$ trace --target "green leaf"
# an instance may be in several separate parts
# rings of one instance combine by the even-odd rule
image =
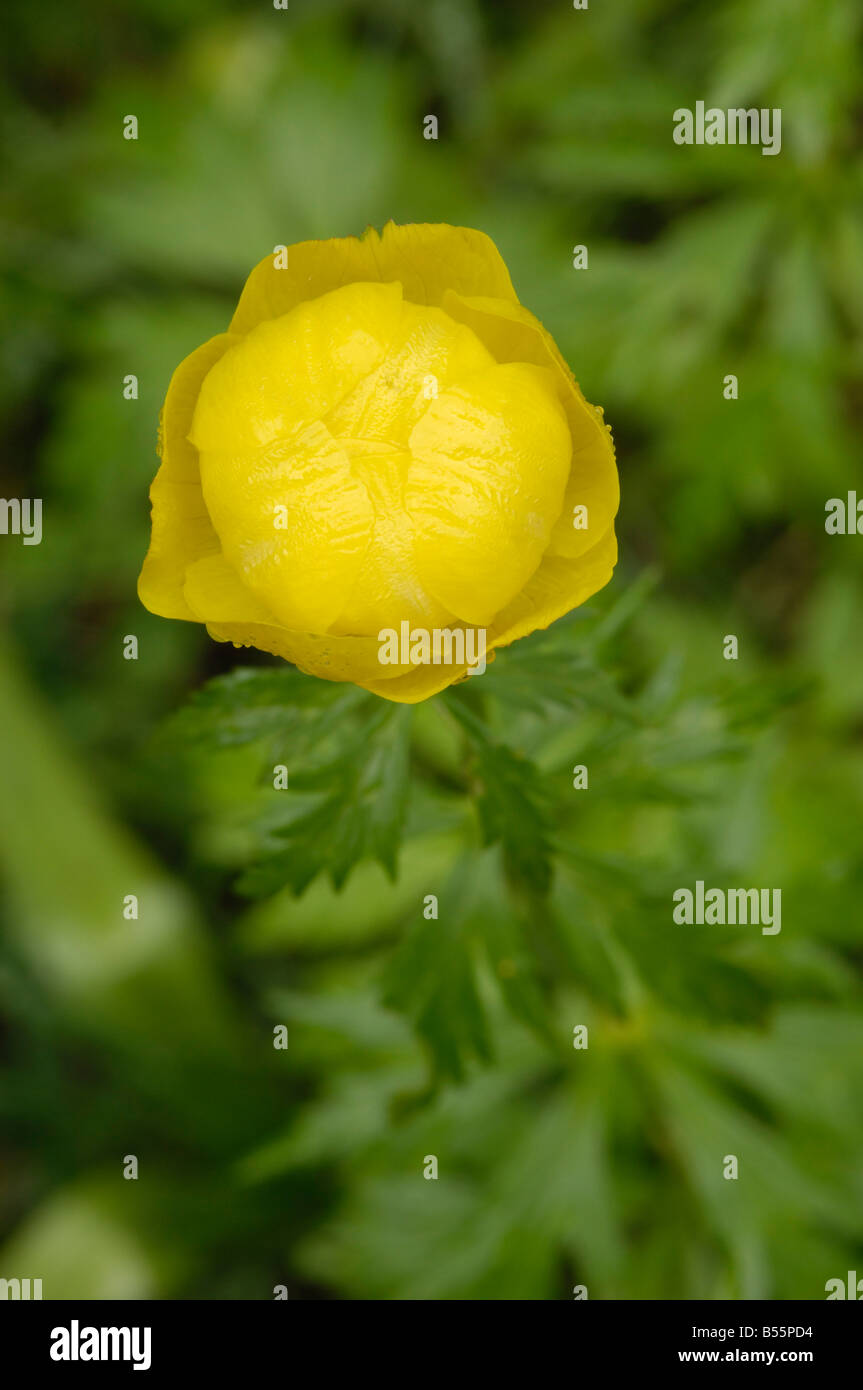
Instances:
[[[406,814],[409,783],[409,759],[410,707],[379,704],[368,717],[345,719],[347,707],[339,701],[319,722],[315,731],[326,740],[330,757],[318,765],[312,751],[309,764],[290,777],[290,791],[276,793],[291,798],[286,820],[279,818],[270,825],[272,851],[247,869],[239,883],[239,890],[251,896],[274,892],[287,884],[299,896],[322,871],[328,873],[335,888],[340,891],[355,865],[368,857],[377,860],[394,880]]]
[[[226,675],[215,678],[193,695],[187,705],[166,724],[163,736],[172,742],[198,744],[213,748],[229,747],[277,737],[307,746],[317,733],[325,718],[333,718],[334,706],[340,714],[355,708],[366,696],[358,690],[304,676],[292,668],[268,668],[240,667]]]
[[[448,875],[461,850],[460,833],[435,831],[406,839],[399,854],[399,878],[393,883],[378,862],[367,860],[357,866],[351,878],[350,893],[339,896],[327,878],[319,877],[300,901],[293,897],[289,889],[251,906],[247,917],[238,924],[239,948],[250,954],[323,954],[356,950],[398,931],[431,885]]]
[[[485,725],[460,698],[455,697],[449,707],[469,736],[476,760],[479,783],[477,806],[485,845],[501,843],[505,868],[513,883],[536,893],[545,894],[550,887],[552,874],[551,811],[539,771],[533,763],[505,745],[492,740]]]
[[[470,924],[470,908],[472,904],[471,866],[463,859],[450,879],[437,919],[422,919],[411,927],[389,963],[384,978],[383,1001],[387,1006],[407,1015],[431,1050],[436,1073],[454,1080],[463,1080],[466,1059],[472,1055],[488,1062],[492,1055],[484,1011],[476,986],[476,946]]]
[[[636,704],[621,694],[612,675],[596,662],[595,653],[598,644],[611,636],[633,616],[656,581],[651,572],[646,572],[643,583],[635,583],[636,594],[630,601],[626,594],[591,631],[588,624],[594,615],[582,609],[559,621],[546,631],[535,633],[496,656],[483,678],[483,692],[513,709],[546,714],[550,705],[572,710],[586,704],[632,724],[640,723],[641,716]]]

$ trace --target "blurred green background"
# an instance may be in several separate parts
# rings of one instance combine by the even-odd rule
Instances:
[[[94,0],[49,9],[15,0],[4,6],[3,361],[4,496],[44,498],[43,544],[0,536],[0,870],[4,887],[0,971],[0,1277],[42,1277],[45,1297],[268,1299],[284,1284],[293,1298],[569,1299],[578,1283],[594,1298],[823,1298],[825,1281],[863,1267],[863,840],[863,538],[824,535],[825,502],[859,484],[863,372],[863,81],[858,0],[623,0],[602,4],[292,0],[288,11],[224,0]],[[248,270],[277,243],[356,233],[391,218],[479,226],[497,241],[523,301],[541,317],[614,429],[622,478],[621,561],[612,584],[574,619],[501,655],[470,700],[454,691],[382,726],[375,748],[411,770],[408,812],[395,792],[380,857],[399,862],[394,882],[366,849],[340,894],[323,871],[298,899],[273,862],[272,748],[346,767],[376,708],[361,701],[334,727],[318,683],[286,677],[298,703],[273,710],[265,659],[211,643],[196,626],[159,620],[138,606],[134,585],[146,546],[158,411],[174,365],[227,322]],[[673,145],[672,111],[699,101],[783,108],[783,152]],[[709,885],[782,888],[783,931],[673,926],[670,893],[700,878]],[[387,792],[386,776],[347,791],[347,829]],[[217,683],[185,719],[169,720],[194,691],[242,663],[257,675]],[[739,636],[739,661],[722,660],[724,634]],[[139,636],[139,660],[123,660],[124,635]],[[723,1180],[724,1155],[738,1155],[740,1179]],[[121,138],[126,114],[139,117],[138,142]],[[422,139],[426,114],[439,116],[440,139]],[[572,246],[584,243],[590,269],[572,269]],[[589,1025],[588,1051],[572,1048],[575,1025]],[[123,399],[125,374],[139,376],[139,400]],[[578,763],[589,766],[589,791],[571,787]],[[139,920],[123,919],[125,895],[139,896]],[[139,1180],[123,1180],[124,1156],[138,1156]],[[739,400],[723,399],[726,374],[739,376]],[[426,922],[422,899],[434,893],[441,915]],[[423,1179],[425,1156],[438,1157],[438,1181]],[[288,1026],[289,1049],[273,1048],[275,1026]],[[247,687],[259,710],[244,726]]]

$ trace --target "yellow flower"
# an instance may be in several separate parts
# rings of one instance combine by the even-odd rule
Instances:
[[[351,681],[391,700],[416,703],[466,675],[474,662],[451,663],[480,631],[489,652],[553,622],[608,583],[617,556],[613,524],[619,498],[613,446],[601,412],[586,401],[550,335],[518,300],[494,242],[470,228],[388,224],[380,235],[302,243],[264,259],[250,274],[228,332],[209,340],[181,363],[171,379],[161,418],[161,465],[151,488],[152,538],[139,581],[139,598],[153,614],[205,623],[212,638],[275,653],[308,673],[334,681]],[[445,634],[447,646],[413,643],[422,634]],[[383,656],[385,632],[410,636],[393,647]]]

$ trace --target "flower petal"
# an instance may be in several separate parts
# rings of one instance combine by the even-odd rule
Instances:
[[[375,513],[363,482],[355,476],[348,454],[318,421],[253,454],[202,453],[201,465],[204,496],[225,557],[246,588],[284,628],[326,632],[347,604],[373,530]]]
[[[381,363],[398,330],[402,315],[402,289],[398,283],[379,284],[359,283],[340,288],[298,306],[281,317],[263,322],[233,344],[208,374],[201,387],[190,436],[199,452],[243,453],[274,442],[294,431],[299,425],[324,418]]]
[[[499,362],[531,362],[554,369],[559,395],[566,411],[573,442],[572,462],[563,506],[549,544],[550,553],[573,558],[593,548],[611,524],[619,506],[620,493],[612,437],[601,410],[587,402],[551,335],[529,311],[519,304],[448,293],[443,306],[454,317],[471,327]],[[588,524],[585,530],[574,528],[574,507],[585,506]]]
[[[201,385],[208,372],[235,340],[230,334],[222,334],[208,341],[183,360],[173,374],[162,411],[160,448],[161,464],[150,490],[152,506],[152,530],[150,546],[138,581],[138,594],[145,608],[161,616],[197,621],[183,594],[183,584],[187,567],[196,560],[219,551],[219,542],[210,520],[201,490],[198,452],[187,438]]]
[[[380,280],[371,248],[356,236],[298,243],[287,248],[287,266],[277,268],[275,255],[271,253],[252,270],[246,282],[230,326],[231,333],[245,334],[262,322],[284,315],[299,304],[316,298],[334,289],[357,282]]]
[[[414,523],[405,508],[404,490],[411,459],[409,452],[392,450],[385,453],[351,453],[352,468],[365,485],[374,513],[372,533],[343,608],[328,630],[335,633],[375,635],[383,628],[395,628],[405,619],[415,626],[430,628],[445,626],[452,618],[452,613],[427,592],[419,577],[414,550]]]
[[[399,281],[405,286],[405,297],[414,303],[440,305],[447,288],[469,295],[484,295],[517,302],[508,272],[493,241],[481,231],[438,224],[398,225],[389,221],[380,234],[370,226],[361,238],[350,237],[299,243],[287,248],[287,266],[277,269],[275,254],[267,255],[249,275],[231,324],[231,332],[243,335],[263,321],[281,316],[297,305],[340,287],[362,281]]]
[[[414,224],[400,225],[390,220],[379,235],[373,227],[366,230],[363,241],[372,251],[378,270],[377,278],[384,281],[398,279],[404,287],[405,298],[412,303],[442,306],[448,290],[471,296],[487,296],[518,305],[518,300],[505,264],[490,236],[478,230],[441,224]]]
[[[467,667],[436,665],[420,665],[390,681],[365,681],[359,683],[372,693],[397,703],[418,703],[465,679],[468,674]],[[488,659],[492,659],[489,652]]]
[[[617,557],[617,541],[611,527],[591,550],[575,559],[548,554],[524,588],[496,618],[489,631],[487,640],[489,647],[502,647],[537,630],[546,628],[553,622],[580,605],[606,585],[612,576]]]
[[[447,387],[459,384],[465,377],[494,364],[494,358],[469,327],[455,321],[441,309],[416,305],[405,300],[402,304],[399,320],[382,359],[326,416],[324,422],[336,437],[386,442],[394,446],[407,446],[413,428],[435,398]]]
[[[415,552],[419,577],[428,591],[467,624],[484,627],[515,596],[540,563],[562,505],[571,455],[571,442],[566,417],[557,396],[551,371],[523,363],[492,366],[438,396],[412,431],[410,445],[413,457],[405,492],[406,508],[416,526]]]
[[[379,659],[381,646],[377,636],[352,636],[320,635],[288,630],[283,627],[252,623],[217,622],[207,624],[207,630],[215,640],[233,643],[237,646],[251,646],[287,660],[307,674],[334,681],[348,681],[371,688],[370,682],[386,684],[391,680],[416,670],[411,664],[382,664]]]
[[[190,608],[200,622],[233,622],[278,625],[273,615],[246,587],[221,553],[195,561],[187,570],[184,587],[184,595]]]

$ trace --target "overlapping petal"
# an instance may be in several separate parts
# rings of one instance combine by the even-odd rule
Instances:
[[[183,593],[186,568],[196,560],[218,552],[220,548],[201,490],[198,452],[187,438],[204,377],[236,340],[231,334],[222,334],[208,341],[183,360],[172,375],[160,421],[160,467],[151,488],[152,518],[151,541],[138,583],[138,594],[144,606],[159,616],[196,620],[196,614],[190,610]]]
[[[515,599],[497,615],[489,631],[488,644],[491,648],[504,647],[536,630],[547,628],[551,623],[585,602],[610,581],[617,558],[617,544],[613,528],[609,528],[592,549],[574,559],[547,553],[538,569]]]
[[[461,295],[451,290],[444,298],[444,307],[453,318],[470,326],[499,362],[530,362],[553,369],[560,398],[566,412],[572,438],[572,462],[563,506],[548,547],[552,553],[574,558],[592,548],[612,524],[619,505],[619,484],[612,438],[601,411],[587,401],[553,339],[537,318],[522,306],[503,300]],[[574,508],[586,507],[587,527],[574,526]]]
[[[561,509],[571,454],[570,432],[549,371],[523,363],[491,366],[434,400],[410,436],[412,461],[406,491],[406,506],[416,528],[415,553],[420,576],[427,589],[463,621],[484,628],[516,594],[540,563]]]
[[[334,681],[347,681],[371,688],[372,683],[385,685],[401,676],[413,673],[415,669],[410,663],[386,665],[380,663],[380,645],[377,636],[346,636],[291,631],[279,626],[250,622],[217,622],[207,623],[208,633],[217,640],[231,642],[238,646],[251,646],[289,661],[305,673]]]
[[[154,530],[139,582],[140,598],[153,613],[205,623],[213,638],[270,652],[321,678],[356,683],[390,700],[414,703],[469,675],[467,665],[381,664],[380,633],[403,623],[429,630],[466,626],[486,629],[488,653],[552,622],[609,582],[617,555],[613,524],[619,499],[613,444],[601,412],[587,402],[549,333],[518,301],[497,247],[481,232],[441,225],[388,225],[380,233],[290,246],[286,261],[269,255],[249,276],[229,332],[211,340],[182,362],[171,381],[161,421],[161,466],[151,488]]]
[[[263,321],[281,316],[299,304],[316,298],[331,290],[362,281],[401,282],[407,299],[414,303],[440,306],[449,289],[468,295],[489,296],[518,303],[508,271],[492,239],[480,231],[441,224],[397,224],[390,221],[380,234],[370,226],[361,238],[351,237],[300,243],[287,248],[287,254],[269,254],[249,275],[230,327],[233,334],[244,334]]]

